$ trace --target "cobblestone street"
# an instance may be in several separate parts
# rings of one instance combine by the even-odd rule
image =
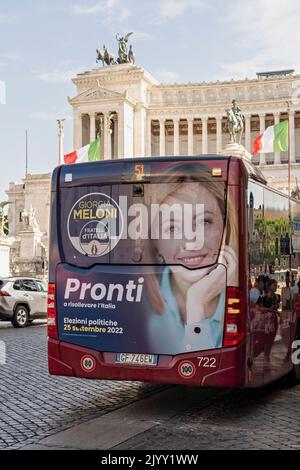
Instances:
[[[0,449],[45,448],[157,449],[300,449],[300,386],[289,390],[282,381],[260,390],[237,391],[200,389],[185,387],[123,382],[93,381],[49,376],[47,370],[46,343],[46,325],[34,324],[25,330],[16,330],[2,323],[0,327],[0,339],[6,343],[7,363],[0,366],[0,408]]]
[[[134,401],[143,398],[149,394],[159,391],[162,387],[156,385],[148,384],[94,381],[49,376],[47,370],[46,327],[34,325],[26,329],[17,330],[12,328],[0,329],[0,339],[6,343],[7,355],[7,364],[0,366],[0,448],[18,448],[24,445],[37,442],[44,437],[74,425],[109,412]]]

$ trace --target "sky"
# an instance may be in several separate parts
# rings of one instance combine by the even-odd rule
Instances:
[[[261,71],[293,68],[300,72],[300,15],[299,0],[284,0],[284,9],[282,0],[56,0],[0,0],[0,200],[5,199],[5,191],[10,181],[21,182],[25,172],[25,130],[28,129],[28,169],[30,173],[51,172],[58,162],[57,125],[56,118],[66,118],[64,148],[66,153],[72,150],[72,109],[68,103],[67,96],[75,96],[75,88],[71,80],[76,74],[97,67],[95,60],[95,50],[105,44],[117,56],[116,32],[122,35],[134,31],[131,41],[136,57],[136,64],[143,67],[163,83],[180,83],[255,78],[257,72]]]

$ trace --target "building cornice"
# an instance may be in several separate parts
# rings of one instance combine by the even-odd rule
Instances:
[[[97,100],[105,101],[114,99],[121,100],[125,96],[118,92],[110,90],[99,85],[98,86],[94,86],[80,93],[72,98],[68,97],[68,100],[71,105],[80,104],[83,102],[89,102]]]
[[[293,75],[284,77],[273,77],[262,79],[263,78],[257,79],[258,78],[250,79],[247,78],[238,80],[222,81],[216,80],[218,81],[205,82],[207,81],[200,82],[196,82],[164,84],[160,84],[154,88],[155,90],[172,91],[175,89],[190,89],[192,90],[201,88],[215,88],[216,86],[220,86],[229,88],[233,86],[258,85],[274,84],[281,83],[279,84],[293,82],[296,80],[300,80],[300,74]]]
[[[151,74],[141,67],[131,64],[123,64],[119,65],[114,65],[95,69],[77,75],[72,81],[78,88],[83,87],[90,87],[94,85],[98,82],[103,84],[108,83],[121,84],[119,83],[137,82],[143,80],[147,82],[151,86],[160,86],[159,81],[154,78]]]
[[[205,103],[192,105],[181,104],[183,105],[166,106],[163,102],[161,105],[149,105],[148,110],[150,117],[154,115],[159,115],[163,116],[167,115],[178,116],[182,117],[186,115],[193,115],[197,114],[202,115],[222,115],[226,116],[226,109],[228,106],[228,102],[222,102],[224,103],[210,104]],[[258,115],[261,113],[269,114],[280,113],[287,113],[287,107],[286,100],[284,99],[277,102],[273,100],[252,102],[240,101],[239,103],[243,110],[243,114],[247,115]],[[291,111],[296,111],[296,107],[295,109],[291,109]]]
[[[75,106],[94,103],[100,102],[103,103],[122,103],[127,102],[135,107],[136,101],[131,98],[128,94],[127,89],[122,93],[117,92],[103,87],[98,84],[98,86],[94,86],[80,93],[76,96],[72,98],[68,97],[69,105]]]

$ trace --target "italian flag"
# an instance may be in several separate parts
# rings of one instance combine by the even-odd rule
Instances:
[[[100,159],[100,139],[96,139],[96,140],[85,146],[68,154],[64,155],[64,163],[67,164],[81,163],[86,162],[99,161]]]
[[[259,135],[253,144],[253,153],[254,157],[257,153],[264,153],[283,152],[288,151],[289,143],[289,124],[288,119],[274,126],[267,128],[263,134]]]

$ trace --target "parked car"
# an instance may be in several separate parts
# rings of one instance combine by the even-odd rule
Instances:
[[[26,277],[11,277],[9,278],[4,278],[0,280],[0,320],[9,320],[15,328],[24,328],[35,319],[39,319],[46,318],[47,314],[47,285],[42,281],[38,279]]]

